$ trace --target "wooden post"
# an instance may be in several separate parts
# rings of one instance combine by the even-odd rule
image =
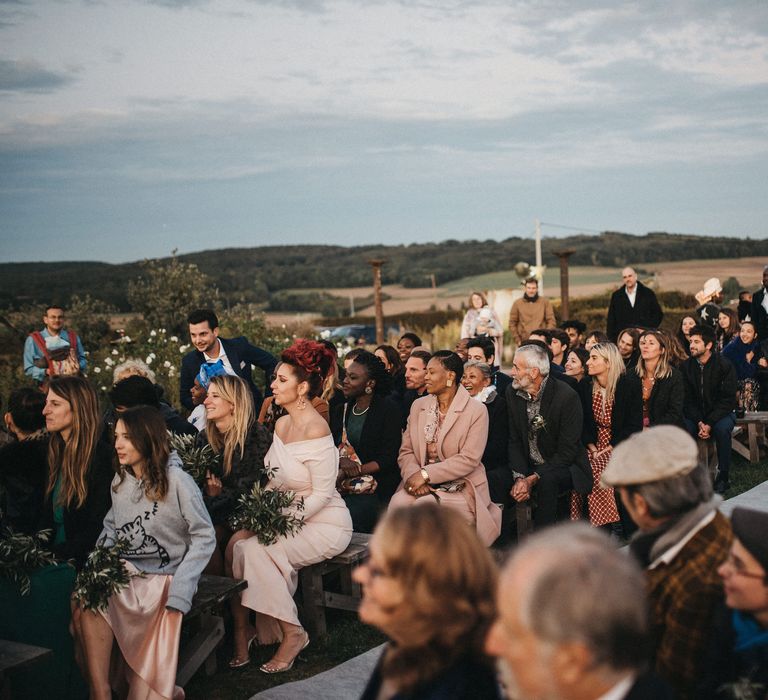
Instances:
[[[556,251],[555,252],[559,259],[560,265],[560,281],[561,303],[561,320],[569,320],[569,267],[568,258],[576,251],[572,249]]]
[[[383,312],[381,294],[381,266],[387,261],[383,260],[369,260],[368,263],[373,267],[373,281],[374,291],[375,313],[376,339],[377,344],[380,345],[384,343],[384,335]]]

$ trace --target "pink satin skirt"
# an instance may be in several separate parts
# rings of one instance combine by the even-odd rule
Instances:
[[[147,574],[144,578],[133,577],[128,586],[110,599],[108,609],[101,612],[113,631],[120,653],[114,653],[110,670],[110,683],[119,696],[132,700],[181,700],[184,696],[183,690],[175,685],[179,650],[182,616],[169,613],[165,607],[172,576]],[[125,562],[129,571],[137,571],[130,563]]]

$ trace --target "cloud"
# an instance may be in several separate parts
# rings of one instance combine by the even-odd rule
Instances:
[[[63,87],[73,81],[70,76],[52,71],[45,68],[38,62],[33,60],[12,60],[0,59],[0,91],[22,92],[26,91],[33,92],[49,92]]]

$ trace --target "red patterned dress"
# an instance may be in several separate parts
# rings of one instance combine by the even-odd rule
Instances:
[[[593,477],[593,485],[592,492],[587,495],[588,502],[589,520],[594,527],[620,521],[613,488],[601,488],[600,483],[600,478],[610,459],[610,452],[602,452],[605,448],[610,447],[611,431],[611,421],[614,404],[613,399],[604,403],[604,394],[600,391],[594,391],[592,398],[592,410],[597,428],[597,451],[588,455]],[[572,521],[580,519],[583,506],[583,495],[572,491],[570,512]]]

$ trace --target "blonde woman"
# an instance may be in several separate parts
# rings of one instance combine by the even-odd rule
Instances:
[[[48,451],[49,470],[42,526],[54,531],[53,551],[63,559],[72,560],[78,568],[82,565],[95,544],[102,527],[102,521],[110,506],[110,485],[114,472],[112,465],[112,448],[108,441],[101,439],[102,433],[98,399],[90,383],[82,377],[64,376],[51,378],[43,412],[47,429],[51,436]]]
[[[264,458],[271,443],[271,433],[256,421],[252,394],[246,382],[237,376],[223,375],[211,378],[204,404],[207,422],[205,433],[201,433],[220,458],[218,469],[207,473],[203,490],[204,501],[216,530],[218,546],[205,572],[218,575],[224,572],[224,562],[222,554],[226,549],[232,534],[227,525],[227,520],[236,506],[240,495],[250,490],[253,484],[264,476]]]
[[[642,430],[642,402],[639,383],[635,377],[628,378],[625,372],[625,364],[617,346],[612,343],[602,343],[592,346],[587,364],[587,372],[592,382],[583,382],[581,393],[584,419],[582,433],[582,442],[586,446],[593,477],[593,488],[586,500],[587,515],[593,526],[607,526],[621,521],[613,488],[601,488],[600,478],[611,457],[613,447],[634,433]],[[571,518],[576,519],[583,517],[585,504],[583,495],[573,492],[571,496]]]
[[[684,429],[683,407],[685,392],[683,377],[679,370],[672,366],[671,338],[662,332],[654,330],[648,330],[641,333],[639,337],[640,356],[635,369],[641,383],[643,415],[643,428],[664,424],[675,425]]]

